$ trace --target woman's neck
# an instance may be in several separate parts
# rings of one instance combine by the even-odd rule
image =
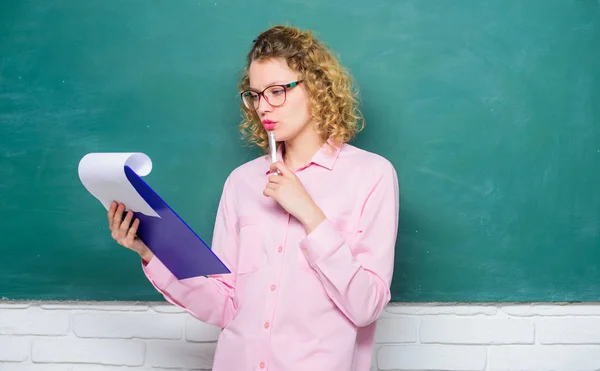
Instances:
[[[299,168],[309,163],[315,154],[323,146],[323,141],[317,133],[311,130],[311,131],[298,135],[296,138],[285,142],[283,149],[283,156],[285,164],[293,171],[295,171]]]

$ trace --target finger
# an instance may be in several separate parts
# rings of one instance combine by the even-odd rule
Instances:
[[[274,183],[279,184],[281,182],[282,178],[282,176],[280,175],[270,175],[268,178],[268,182],[270,183]]]
[[[130,225],[130,221],[131,219],[126,216],[120,225],[118,230],[117,231],[117,242],[121,244],[122,245],[127,246],[127,241],[126,241],[128,230]]]
[[[280,186],[280,185],[276,183],[267,183],[265,186],[266,189],[270,189],[275,191],[276,190],[281,187]]]
[[[110,206],[107,215],[108,217],[109,227],[111,226],[114,215],[117,208],[117,203],[114,201],[113,201]]]
[[[121,203],[118,207],[114,215],[113,216],[112,225],[112,229],[116,231],[118,230],[121,223],[123,219],[123,214],[125,207],[125,205]]]
[[[127,232],[130,227],[132,218],[133,218],[133,212],[130,210],[129,210],[126,215],[123,221],[120,226],[120,230],[123,235],[127,235]]]
[[[127,238],[131,244],[134,241],[138,228],[140,222],[138,218],[136,218],[130,228],[127,234]]]
[[[286,177],[293,177],[294,175],[290,169],[282,162],[281,161],[277,161],[277,162],[271,164],[270,167],[270,171],[272,172],[276,172],[274,171],[279,170],[282,175]]]
[[[263,195],[276,199],[278,190],[280,187],[281,186],[275,183],[268,183],[263,191]]]
[[[132,216],[132,212],[128,211],[122,221],[119,225],[118,229],[116,230],[117,238],[117,242],[122,245],[128,247],[128,243],[127,238],[128,232],[131,222]]]

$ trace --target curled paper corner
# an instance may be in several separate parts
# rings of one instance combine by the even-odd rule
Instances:
[[[140,177],[148,175],[152,169],[152,161],[145,153],[137,152],[116,153],[106,152],[98,152],[96,153],[87,153],[80,161],[78,167],[79,178],[88,192],[100,201],[108,211],[113,201],[124,203],[128,210],[142,213],[149,216],[160,217],[137,191],[127,178],[125,171],[126,165]]]
[[[127,159],[125,165],[130,167],[133,171],[141,177],[146,176],[152,171],[152,162],[150,158],[146,154],[142,153],[132,153]]]
[[[134,172],[140,176],[147,176],[152,170],[152,162],[149,156],[141,152],[120,153],[102,152],[95,153],[89,153],[82,157],[78,166],[78,170],[81,178],[82,171],[90,171],[92,166],[96,168],[101,172],[123,171],[124,166],[129,166]]]

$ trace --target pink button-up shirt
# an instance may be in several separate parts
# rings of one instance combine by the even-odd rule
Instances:
[[[376,320],[389,301],[399,212],[399,195],[396,171],[389,161],[375,154],[345,144],[332,151],[326,144],[314,156],[310,163],[296,171],[296,175],[327,218],[308,235],[302,225],[273,200],[263,195],[270,163],[268,158],[260,157],[235,169],[226,180],[216,218],[212,249],[233,273],[178,281],[156,257],[142,267],[154,286],[170,302],[183,308],[199,320],[221,327],[213,368],[214,371],[366,371],[370,369]]]

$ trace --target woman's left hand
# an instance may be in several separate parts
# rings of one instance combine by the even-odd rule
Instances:
[[[280,161],[270,165],[271,174],[268,178],[268,182],[263,192],[265,196],[273,198],[277,202],[289,213],[291,214],[303,224],[308,235],[313,230],[325,219],[325,215],[312,199],[297,176],[287,167]],[[279,170],[280,176],[274,173]]]

